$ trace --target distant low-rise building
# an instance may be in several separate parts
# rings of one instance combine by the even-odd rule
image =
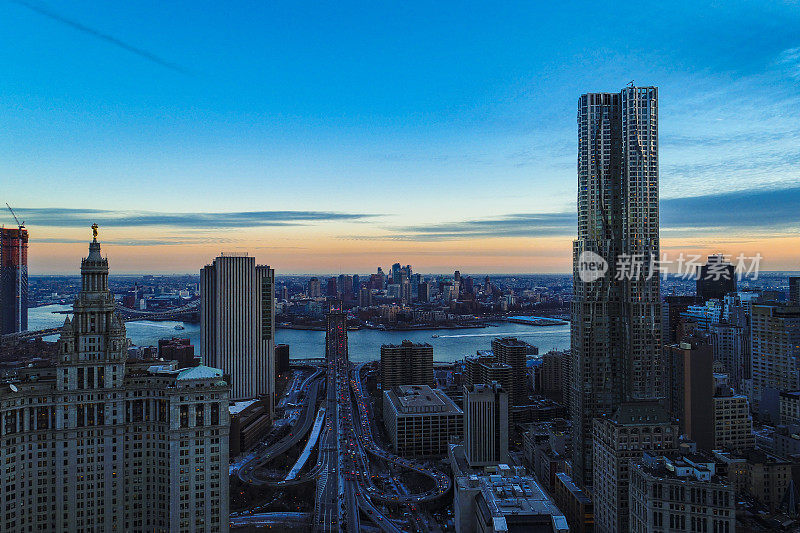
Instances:
[[[271,421],[267,406],[264,401],[255,399],[232,402],[229,407],[230,423],[229,450],[232,457],[249,450],[262,439],[271,428]]]

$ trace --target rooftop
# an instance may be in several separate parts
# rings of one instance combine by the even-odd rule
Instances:
[[[652,424],[664,424],[672,422],[672,419],[663,407],[656,401],[643,401],[639,402],[622,403],[610,419],[617,423],[626,425],[637,424],[647,425]]]
[[[562,513],[540,486],[533,477],[514,474],[512,470],[505,465],[499,465],[499,474],[483,475],[472,475],[467,478],[459,478],[459,490],[479,490],[476,501],[477,505],[483,507],[495,524],[506,525],[506,520],[512,519],[516,522],[525,517],[541,517],[545,519],[541,525],[547,524],[543,530],[551,531],[554,524],[564,524],[556,530],[566,530],[566,521]],[[521,526],[527,522],[523,521],[517,524]],[[534,526],[528,522],[528,527]]]
[[[433,348],[429,343],[415,343],[409,340],[404,340],[399,344],[383,344],[380,348],[403,348],[418,347]]]
[[[572,479],[567,473],[559,472],[556,476],[573,496],[578,501],[583,504],[590,504],[591,500],[587,493],[582,489],[576,485]]]
[[[495,338],[493,342],[495,342],[502,346],[509,347],[523,347],[527,348],[529,345],[525,342],[518,339],[514,337],[499,337]]]
[[[670,479],[696,482],[697,481],[720,484],[724,484],[724,480],[716,474],[716,460],[709,456],[701,454],[669,454],[654,456],[644,453],[641,459],[632,462],[632,464],[654,477],[666,480]]]
[[[439,390],[426,385],[403,385],[395,387],[390,390],[384,391],[396,413],[404,415],[415,414],[438,413],[446,414],[450,413],[455,414],[459,414],[462,412],[445,393]]]
[[[177,378],[179,380],[192,380],[203,379],[222,378],[223,375],[222,370],[203,365],[195,367],[187,368],[180,371]]]
[[[250,400],[245,400],[236,402],[232,402],[229,406],[229,412],[232,416],[240,413],[246,409],[259,401],[258,399],[252,399]]]

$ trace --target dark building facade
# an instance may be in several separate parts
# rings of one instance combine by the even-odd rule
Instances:
[[[171,339],[160,339],[158,342],[158,350],[159,358],[166,360],[174,360],[178,362],[178,368],[186,368],[195,366],[199,366],[200,362],[199,358],[195,356],[195,350],[189,338],[173,338]]]
[[[272,424],[267,404],[261,400],[248,400],[246,401],[236,402],[229,407],[230,415],[230,434],[229,453],[231,457],[247,451],[259,442],[270,429]]]
[[[415,344],[405,339],[400,345],[382,345],[380,358],[381,376],[381,385],[384,390],[401,385],[433,385],[433,347],[426,343]]]
[[[685,313],[689,306],[703,304],[702,298],[690,295],[671,295],[665,297],[662,310],[663,316],[663,344],[671,344],[679,342],[681,317],[681,313]]]
[[[699,268],[696,283],[696,288],[697,296],[703,300],[717,299],[722,300],[727,293],[736,292],[736,284],[735,267],[724,259],[721,255],[708,256],[707,263]]]
[[[793,305],[800,305],[800,277],[789,277],[789,302]]]
[[[511,369],[511,382],[506,389],[509,393],[509,405],[515,406],[527,403],[527,355],[534,351],[532,346],[511,336],[504,338],[497,338],[492,341],[492,350],[497,362],[508,365]]]
[[[0,228],[0,334],[14,333],[27,330],[28,308],[28,231],[23,227],[18,228]]]
[[[276,344],[275,347],[275,375],[286,373],[289,369],[289,361],[290,357],[289,346],[288,344]]]
[[[714,408],[712,399],[714,394],[713,365],[713,349],[704,339],[688,338],[681,342],[665,347],[665,358],[667,363],[669,388],[668,395],[668,407],[672,417],[678,419],[680,429],[703,450],[712,450],[714,442]]]

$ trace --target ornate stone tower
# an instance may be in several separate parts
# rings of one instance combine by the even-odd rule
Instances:
[[[97,240],[97,229],[95,224],[94,228],[94,237],[89,246],[89,254],[81,262],[82,289],[73,305],[74,312],[72,320],[67,318],[63,327],[60,340],[61,364],[76,367],[66,374],[70,378],[66,381],[59,375],[59,390],[69,390],[91,388],[115,388],[121,385],[124,372],[122,366],[126,360],[128,344],[124,323],[115,315],[115,302],[108,285],[108,260],[100,255],[100,244]]]

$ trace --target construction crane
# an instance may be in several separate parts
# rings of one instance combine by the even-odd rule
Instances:
[[[11,213],[17,224],[19,229],[21,230],[25,228],[24,221],[20,223],[18,218],[8,203],[6,201],[6,205],[8,209]]]

